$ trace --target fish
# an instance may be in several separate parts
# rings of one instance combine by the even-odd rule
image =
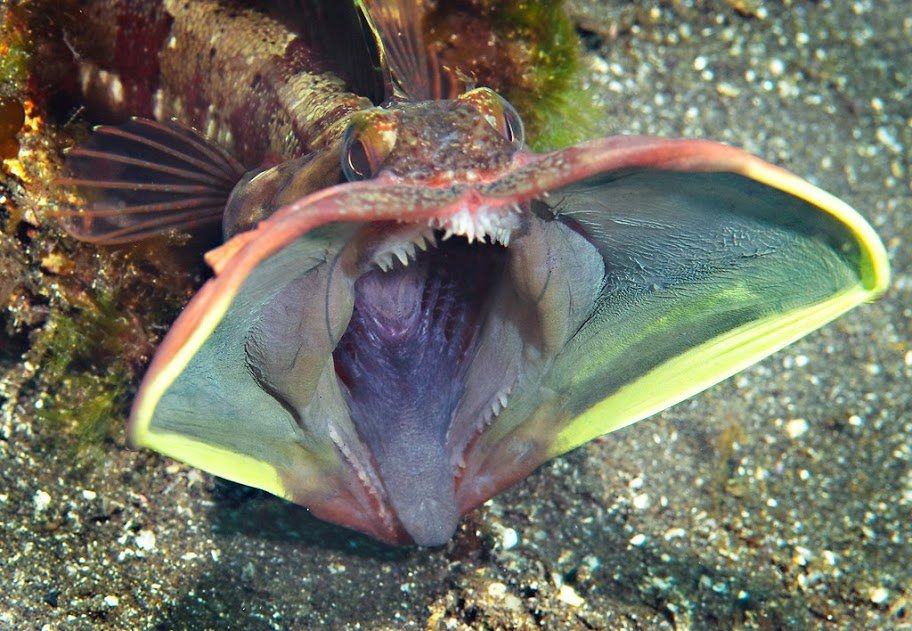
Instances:
[[[423,29],[431,9],[416,0],[260,3],[97,0],[76,4],[80,37],[67,37],[67,46],[97,49],[75,57],[83,102],[121,121],[97,127],[87,141],[69,151],[63,184],[80,187],[86,205],[62,214],[66,229],[76,238],[107,246],[220,224],[224,243],[204,255],[214,274],[186,306],[160,345],[138,390],[128,422],[129,442],[305,506],[318,517],[392,544],[444,545],[455,535],[462,517],[553,458],[694,395],[881,294],[889,284],[889,265],[882,241],[858,210],[797,176],[738,149],[708,140],[628,136],[598,138],[553,151],[530,151],[521,114],[499,91],[453,66],[459,55],[431,47]]]

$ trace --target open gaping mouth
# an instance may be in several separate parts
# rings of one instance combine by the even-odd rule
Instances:
[[[472,412],[461,407],[469,373],[485,369],[476,359],[482,332],[496,302],[490,299],[503,279],[509,255],[504,246],[469,242],[459,237],[440,242],[404,265],[398,262],[388,271],[373,269],[356,280],[354,288],[354,305],[351,320],[333,354],[335,369],[355,427],[368,450],[396,514],[413,536],[428,541],[449,536],[459,516],[454,487],[457,455],[450,452],[447,443],[451,428],[459,432],[478,432],[497,410],[497,396],[504,397],[507,383],[496,389],[486,418],[458,418]],[[490,374],[492,383],[506,376]],[[430,526],[429,532],[415,531]],[[458,444],[468,440],[460,435]]]

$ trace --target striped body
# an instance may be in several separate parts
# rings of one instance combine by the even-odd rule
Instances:
[[[115,121],[131,116],[153,117],[160,121],[176,118],[192,126],[233,154],[242,163],[251,168],[263,162],[293,158],[322,148],[340,132],[332,126],[351,112],[371,105],[370,99],[353,93],[337,73],[339,66],[319,50],[320,44],[277,11],[262,11],[245,4],[213,0],[177,1],[89,0],[65,24],[79,67],[79,87],[86,102],[103,117]]]

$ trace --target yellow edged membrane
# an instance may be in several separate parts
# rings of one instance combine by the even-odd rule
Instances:
[[[854,235],[859,245],[861,265],[859,282],[816,304],[780,314],[733,329],[661,364],[591,407],[575,418],[559,432],[548,453],[549,458],[565,453],[593,439],[647,418],[720,382],[819,328],[862,303],[875,299],[887,289],[890,279],[889,263],[884,246],[874,230],[858,212],[841,200],[789,172],[752,158],[740,164],[732,164],[732,171],[802,199],[834,217]]]
[[[183,313],[175,326],[181,325],[180,333],[189,332],[185,337],[168,337],[160,347],[134,403],[128,430],[128,437],[134,446],[149,448],[228,480],[259,488],[286,499],[292,499],[291,492],[283,483],[274,464],[282,450],[278,449],[274,459],[260,458],[195,438],[182,431],[162,431],[151,426],[162,399],[197,356],[236,302],[238,295],[263,258],[273,255],[272,260],[283,256],[315,266],[325,262],[326,253],[318,248],[324,244],[316,238],[317,246],[302,254],[293,252],[293,247],[281,249],[295,239],[254,239],[249,232],[233,238],[242,244],[232,254],[235,265],[218,267],[224,270],[206,284]],[[325,469],[327,462],[339,463],[334,449],[322,449],[310,464]],[[299,458],[306,450],[297,449],[294,456]],[[201,405],[200,414],[208,412],[207,406]],[[302,274],[308,271],[306,264],[299,270]],[[294,440],[288,440],[290,449],[295,445]],[[258,420],[251,415],[250,422]]]
[[[884,247],[868,223],[853,208],[796,176],[740,152],[726,149],[725,171],[745,177],[810,204],[815,212],[828,214],[856,241],[858,282],[835,290],[827,298],[771,314],[720,333],[661,361],[626,382],[607,388],[608,396],[599,400],[586,392],[603,377],[605,365],[614,365],[616,354],[638,348],[632,343],[619,351],[604,345],[599,352],[582,346],[558,355],[564,359],[545,381],[571,393],[564,408],[557,399],[539,400],[540,410],[556,408],[571,415],[562,427],[555,427],[544,455],[548,458],[564,453],[594,438],[650,416],[713,385],[823,325],[857,305],[882,293],[889,283],[889,267]],[[161,420],[174,410],[160,411],[161,403],[202,350],[221,361],[206,344],[219,331],[250,292],[268,292],[276,277],[294,266],[277,263],[275,272],[262,271],[284,256],[294,258],[298,275],[308,271],[302,260],[313,267],[330,259],[339,235],[314,236],[298,224],[292,229],[268,219],[253,232],[235,237],[240,243],[184,312],[158,352],[134,405],[129,434],[134,445],[147,447],[224,478],[266,490],[289,500],[301,493],[286,486],[289,472],[315,486],[312,491],[319,494],[320,475],[343,463],[341,455],[327,436],[302,436],[296,428],[264,427],[262,444],[243,453],[193,434],[193,412],[180,409],[180,421]],[[668,337],[676,317],[684,320],[726,302],[753,304],[765,298],[748,280],[743,285],[733,282],[680,303],[675,302],[664,312],[649,313],[636,344],[647,343],[651,325]],[[508,406],[483,441],[494,450],[502,439],[520,428],[526,420]],[[208,432],[219,431],[218,402],[203,398],[193,398],[193,404],[209,421]],[[265,403],[252,403],[249,422],[256,423]],[[243,368],[243,342],[236,356],[227,359]],[[225,424],[226,433],[245,421],[236,417]],[[239,381],[239,373],[227,379],[227,395],[234,395],[230,384]],[[322,192],[319,203],[329,205],[333,193]],[[309,198],[296,204],[307,212]],[[242,396],[255,399],[261,395],[245,391]],[[256,455],[258,449],[272,449],[267,455]],[[267,297],[252,300],[261,305]],[[251,277],[265,273],[267,279]],[[242,340],[240,332],[232,340]]]

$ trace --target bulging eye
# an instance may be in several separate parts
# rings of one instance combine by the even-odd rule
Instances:
[[[357,137],[357,130],[353,127],[349,127],[343,140],[342,163],[342,169],[347,181],[356,181],[371,178],[375,173],[376,165],[372,161],[367,149],[361,139]]]
[[[347,181],[358,181],[368,179],[376,176],[395,145],[396,135],[395,120],[385,111],[359,113],[347,129],[342,139],[341,156],[341,168]]]
[[[507,139],[518,149],[523,147],[524,142],[524,128],[522,120],[516,109],[507,101],[501,98],[503,106],[502,115],[502,132]]]
[[[516,109],[505,99],[489,88],[478,88],[466,93],[458,98],[472,104],[478,111],[482,118],[496,130],[517,149],[521,149],[524,143],[524,128],[522,120]]]

